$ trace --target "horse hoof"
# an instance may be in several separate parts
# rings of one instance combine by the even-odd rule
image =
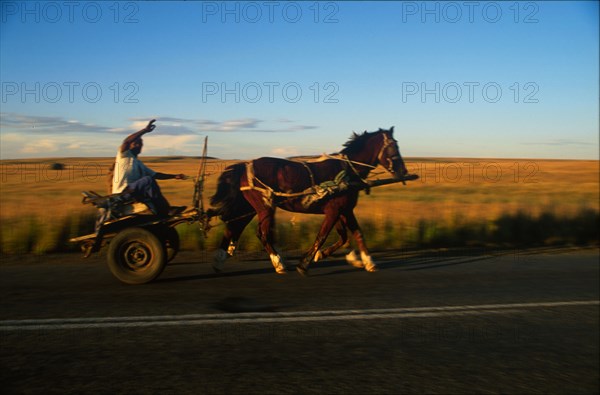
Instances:
[[[308,275],[308,270],[300,265],[299,265],[295,267],[297,268],[296,269],[299,274],[305,277],[309,276]]]
[[[363,252],[361,252],[362,263],[364,264],[364,267],[366,271],[371,272],[377,272],[378,268],[371,258],[367,253]]]
[[[352,266],[356,268],[365,268],[364,264],[359,260],[351,260],[353,261],[348,260],[347,263]]]
[[[287,273],[287,272],[286,268],[279,268],[279,267],[275,269],[275,272],[280,275],[286,275]]]
[[[346,260],[348,264],[356,268],[365,268],[365,266],[361,260],[357,257],[354,251],[351,251],[350,253],[346,255]]]
[[[323,259],[323,254],[319,249],[315,255],[313,259],[315,261],[313,262],[317,262],[322,259]]]
[[[271,257],[270,258],[273,266],[277,274],[286,274],[287,270],[287,269],[284,263],[279,255],[273,254],[269,256]]]
[[[379,271],[378,267],[374,264],[369,265],[365,266],[365,270],[368,272],[375,272]]]

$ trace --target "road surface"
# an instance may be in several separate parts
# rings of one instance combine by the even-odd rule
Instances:
[[[245,393],[599,393],[599,278],[598,249],[544,249],[540,250],[488,251],[483,250],[381,252],[374,255],[382,270],[373,274],[348,266],[340,256],[314,265],[307,279],[294,273],[278,277],[265,259],[242,259],[227,263],[227,275],[214,275],[204,254],[185,253],[178,257],[155,283],[139,286],[123,285],[111,276],[101,256],[85,261],[71,254],[22,259],[4,257],[0,270],[1,388],[3,393]]]

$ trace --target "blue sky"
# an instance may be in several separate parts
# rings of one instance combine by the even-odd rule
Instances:
[[[225,158],[246,159],[261,156],[285,156],[338,151],[352,132],[395,126],[395,135],[404,156],[598,159],[599,99],[598,2],[434,2],[268,2],[1,2],[0,66],[2,87],[0,128],[1,158],[96,156],[113,156],[122,139],[152,118],[158,118],[158,128],[146,138],[144,155],[200,155],[203,136],[209,135],[209,155]]]

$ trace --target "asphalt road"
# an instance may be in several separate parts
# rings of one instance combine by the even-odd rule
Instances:
[[[0,386],[2,393],[204,393],[599,393],[599,250],[556,250],[388,252],[373,254],[382,270],[372,274],[350,267],[339,257],[313,266],[309,279],[292,272],[285,276],[276,276],[267,260],[244,259],[227,263],[228,274],[215,276],[203,254],[184,253],[169,266],[156,283],[131,287],[115,281],[101,257],[83,261],[73,254],[25,259],[4,258],[0,270]]]

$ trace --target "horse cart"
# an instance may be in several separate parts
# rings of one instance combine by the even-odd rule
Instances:
[[[180,245],[179,235],[174,227],[183,223],[197,223],[206,234],[209,228],[210,216],[204,210],[202,197],[206,167],[206,156],[207,140],[205,139],[202,159],[195,182],[192,204],[189,208],[185,207],[174,208],[167,217],[156,215],[146,203],[137,201],[115,201],[114,195],[102,196],[92,191],[83,192],[82,204],[91,204],[98,208],[98,216],[94,233],[70,239],[70,242],[79,243],[85,258],[108,245],[107,258],[108,267],[114,276],[126,284],[143,284],[154,280],[160,275],[166,266],[178,253]]]
[[[225,231],[215,256],[214,269],[220,272],[223,261],[231,255],[242,231],[257,214],[259,225],[258,234],[278,274],[286,274],[287,268],[272,245],[273,216],[277,207],[294,212],[325,215],[325,219],[314,244],[302,258],[296,269],[301,275],[307,275],[308,263],[327,257],[346,243],[348,228],[356,241],[362,258],[361,264],[368,272],[377,270],[369,255],[353,211],[360,190],[368,191],[373,187],[419,179],[417,175],[409,174],[401,157],[391,129],[369,133],[355,134],[340,153],[308,161],[261,158],[228,166],[217,181],[217,191],[211,199],[212,208],[204,211],[202,195],[205,177],[207,140],[205,139],[202,159],[195,182],[194,197],[190,208],[180,208],[166,216],[156,216],[144,202],[119,202],[111,196],[101,196],[93,192],[84,192],[83,203],[95,205],[100,210],[95,233],[71,239],[80,244],[86,257],[108,245],[107,261],[111,271],[120,281],[130,284],[143,284],[156,279],[179,251],[179,237],[175,227],[182,223],[198,223],[205,234],[209,230],[211,217],[218,215],[225,224]],[[394,178],[379,180],[366,179],[370,172],[381,165]],[[334,224],[340,237],[339,241],[324,250],[320,250]]]

